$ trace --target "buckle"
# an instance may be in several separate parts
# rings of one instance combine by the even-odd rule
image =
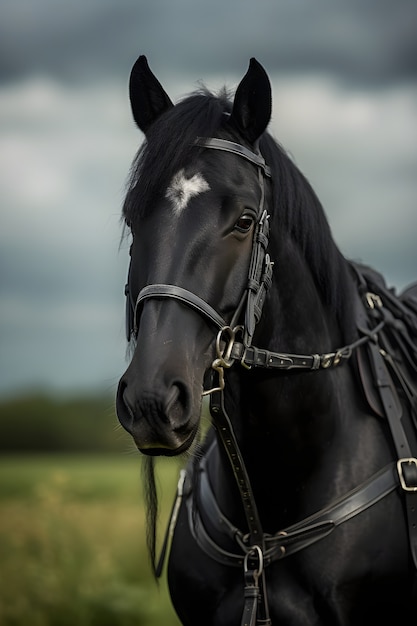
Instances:
[[[403,467],[405,465],[411,466],[409,465],[414,465],[417,472],[417,458],[402,458],[397,461],[397,469],[402,489],[408,492],[417,492],[417,483],[413,486],[409,486],[406,481],[404,474]]]
[[[379,295],[371,292],[367,292],[365,296],[366,302],[369,308],[372,309],[377,308],[381,308],[383,305],[382,300]]]

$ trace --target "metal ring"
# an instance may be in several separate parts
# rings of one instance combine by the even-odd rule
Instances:
[[[259,545],[252,545],[249,549],[245,556],[244,561],[244,568],[245,574],[248,570],[248,562],[251,557],[251,553],[256,553],[258,560],[259,565],[257,570],[254,570],[257,572],[257,576],[261,576],[263,571],[264,563],[263,554],[262,550]]]
[[[240,329],[242,327],[236,327],[233,329],[229,326],[224,326],[218,333],[216,339],[216,351],[218,359],[221,363],[224,368],[229,368],[234,364],[234,360],[231,356],[233,348],[235,341],[236,334]],[[223,333],[228,333],[228,341],[224,348],[222,349],[220,345],[222,338]]]

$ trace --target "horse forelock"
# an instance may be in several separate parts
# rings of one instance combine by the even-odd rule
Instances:
[[[197,150],[204,150],[194,146],[196,139],[202,136],[214,136],[225,126],[226,118],[224,114],[231,111],[231,103],[224,89],[217,97],[207,90],[203,89],[186,98],[159,118],[149,130],[145,141],[135,157],[128,180],[128,189],[123,208],[123,216],[127,223],[132,226],[145,215],[159,197],[164,195],[174,178],[195,156]]]

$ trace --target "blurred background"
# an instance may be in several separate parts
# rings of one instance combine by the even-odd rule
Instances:
[[[124,312],[123,290],[128,264],[127,242],[121,242],[120,212],[128,169],[142,138],[130,117],[127,88],[130,69],[139,54],[146,54],[151,67],[174,101],[203,84],[215,90],[225,84],[233,90],[245,72],[253,55],[265,66],[273,86],[273,117],[270,129],[312,183],[325,208],[336,241],[345,255],[372,265],[383,273],[389,285],[401,289],[417,278],[417,5],[414,0],[352,0],[343,4],[328,0],[212,0],[208,2],[185,0],[0,0],[0,442],[1,551],[0,568],[7,584],[0,592],[0,625],[25,623],[38,624],[176,624],[163,591],[155,592],[146,562],[138,461],[127,438],[117,428],[112,402],[118,379],[125,367]],[[177,469],[162,463],[161,483],[171,497]]]

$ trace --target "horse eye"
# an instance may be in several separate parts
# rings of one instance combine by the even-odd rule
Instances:
[[[250,230],[252,226],[254,221],[254,217],[251,215],[247,214],[243,214],[238,220],[235,225],[235,229],[239,231],[239,232],[246,233]]]

